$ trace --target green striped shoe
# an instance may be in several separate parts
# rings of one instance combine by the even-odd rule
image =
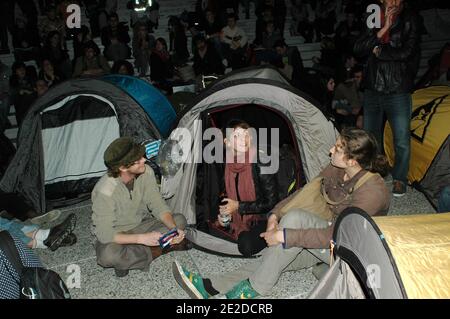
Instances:
[[[226,294],[227,299],[253,299],[259,296],[259,294],[254,290],[249,281],[250,280],[243,280],[235,286],[228,292]]]
[[[174,261],[172,265],[172,269],[174,277],[178,283],[188,294],[192,299],[208,299],[210,296],[204,287],[202,277],[199,275],[191,272],[182,267],[178,262],[179,261]]]

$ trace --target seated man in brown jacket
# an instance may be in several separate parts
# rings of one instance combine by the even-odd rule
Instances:
[[[387,214],[391,196],[381,176],[387,173],[387,165],[386,158],[377,154],[377,145],[375,139],[362,130],[353,128],[345,128],[342,132],[335,145],[331,149],[331,163],[320,174],[323,178],[324,190],[333,204],[328,207],[332,218],[328,220],[320,218],[317,213],[303,209],[293,207],[283,215],[282,208],[295,196],[296,192],[274,208],[269,218],[266,232],[261,234],[268,244],[267,248],[262,251],[262,256],[254,261],[232,272],[206,279],[185,269],[175,262],[173,266],[174,277],[192,298],[208,298],[214,295],[223,294],[229,299],[242,298],[246,299],[268,294],[283,272],[311,267],[321,262],[328,263],[330,254],[329,248],[336,218],[345,208],[352,206],[360,208],[372,215],[380,215]],[[376,174],[369,174],[369,178],[364,177],[368,171]],[[357,183],[362,178],[366,179],[364,183]]]
[[[159,245],[158,241],[168,230],[176,228],[179,234],[172,240],[171,244],[180,248],[180,243],[184,240],[185,234],[183,230],[186,224],[185,216],[178,214],[173,215],[160,194],[153,170],[146,164],[143,156],[145,152],[144,146],[136,144],[130,137],[121,137],[112,142],[105,151],[104,158],[108,171],[97,183],[92,192],[92,218],[94,229],[94,233],[97,239],[96,245],[97,263],[105,268],[113,267],[118,277],[126,276],[130,269],[148,270],[150,262],[161,253],[158,249],[153,249],[153,255],[151,247],[155,248]]]

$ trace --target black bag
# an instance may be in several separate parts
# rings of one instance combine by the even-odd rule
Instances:
[[[0,231],[0,247],[4,254],[16,270],[20,277],[20,283],[18,283],[20,288],[20,299],[71,299],[70,294],[67,287],[64,282],[58,274],[51,270],[39,267],[24,267],[20,259],[18,251],[10,234],[6,231]]]
[[[281,200],[287,197],[296,190],[296,169],[295,156],[290,146],[288,145],[283,145],[279,151],[280,156],[279,161],[279,168],[277,174],[278,187],[279,199]]]
[[[3,132],[0,132],[0,151],[1,149],[0,156],[0,179],[6,171],[8,167],[16,152],[16,149],[13,144],[9,139],[9,138],[5,136]]]

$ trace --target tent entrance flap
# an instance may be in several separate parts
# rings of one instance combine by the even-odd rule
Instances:
[[[84,189],[89,190],[91,185],[106,172],[103,156],[104,151],[113,140],[119,137],[119,126],[113,104],[98,96],[77,95],[79,96],[71,96],[48,108],[41,113],[41,130],[44,164],[44,175],[47,197],[52,198],[58,197],[66,193],[70,194],[84,192]]]
[[[320,280],[308,297],[308,299],[367,299],[366,293],[358,278],[348,264],[340,258],[337,258],[325,275]]]

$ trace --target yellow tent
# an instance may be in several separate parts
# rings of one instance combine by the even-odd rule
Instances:
[[[450,124],[450,86],[434,86],[418,90],[412,96],[413,104],[411,124],[411,149],[410,166],[408,174],[408,179],[410,183],[416,186],[426,194],[433,204],[436,204],[436,197],[439,191],[444,186],[450,184],[450,152],[449,148]],[[391,166],[394,164],[394,152],[392,132],[389,123],[386,123],[384,135],[384,147],[386,155]]]
[[[450,298],[450,213],[438,214],[396,216],[374,217],[375,222],[383,234],[393,256],[408,298]]]
[[[359,298],[394,299],[421,299],[430,298],[437,299],[450,298],[450,213],[370,217],[367,213],[357,207],[349,207],[337,217],[333,236],[332,249],[333,259],[329,269],[310,294],[309,298],[322,298],[342,299]]]

